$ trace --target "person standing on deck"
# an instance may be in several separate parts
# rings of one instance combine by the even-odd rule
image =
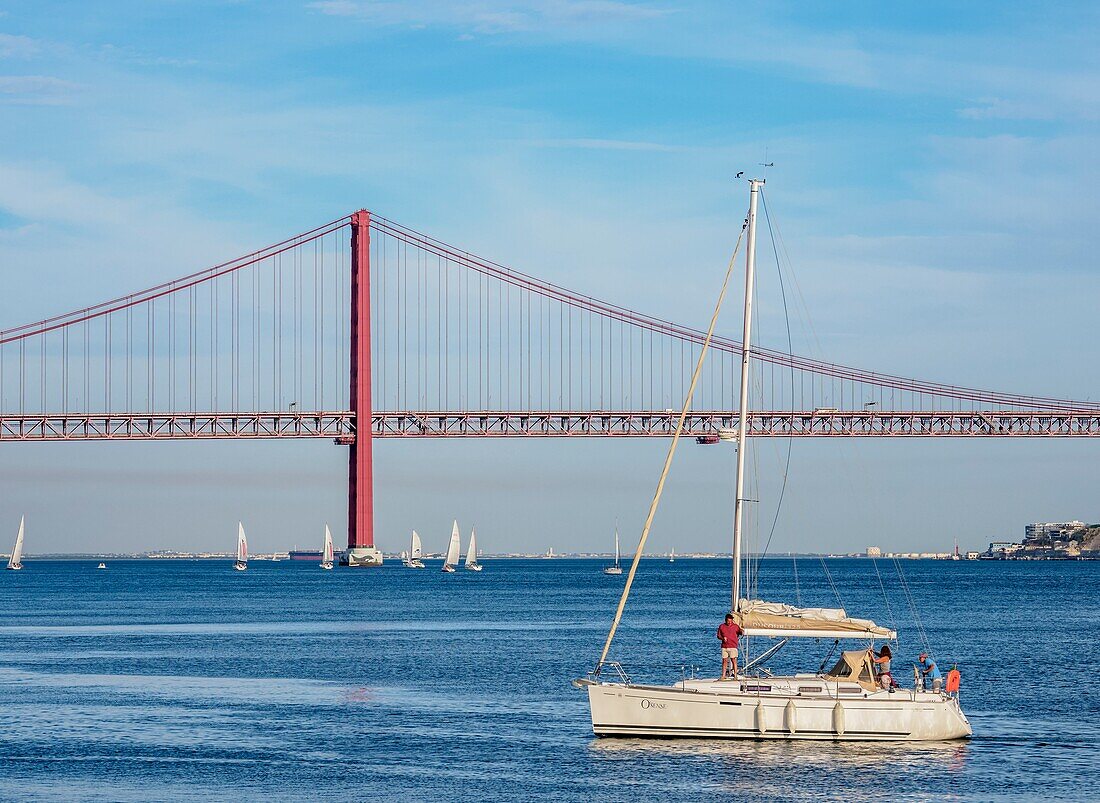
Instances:
[[[739,637],[743,633],[742,629],[734,620],[733,613],[726,614],[724,623],[717,628],[717,637],[721,643],[722,651],[722,671],[721,680],[728,677],[735,678],[738,673],[738,653]],[[727,676],[727,664],[731,666],[732,670]]]
[[[936,663],[926,652],[919,655],[920,669],[924,685],[926,689],[929,678],[932,682],[932,691],[937,692],[941,690],[943,683],[943,679]]]

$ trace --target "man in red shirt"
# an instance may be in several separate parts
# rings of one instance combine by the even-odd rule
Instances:
[[[736,677],[738,673],[738,651],[739,637],[743,632],[740,626],[735,623],[733,613],[726,615],[724,623],[717,628],[717,638],[721,641],[722,653],[722,679],[729,677]],[[732,666],[732,672],[727,676],[727,662]]]

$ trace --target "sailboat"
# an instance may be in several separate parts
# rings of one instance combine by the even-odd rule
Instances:
[[[452,531],[442,571],[446,573],[454,573],[460,557],[460,535],[458,525],[456,520],[453,525]]]
[[[99,570],[104,570],[108,568],[104,562],[100,562],[97,566],[96,568]]]
[[[675,562],[675,553],[674,548],[671,548],[669,555],[669,562]]]
[[[320,568],[327,570],[332,570],[334,563],[334,552],[332,536],[328,525],[326,523],[325,528],[324,538]]]
[[[602,572],[606,575],[622,575],[622,570],[620,563],[620,554],[619,533],[616,525],[614,537],[614,543],[615,547],[614,551],[615,557],[614,564],[610,566],[605,566]]]
[[[23,551],[24,533],[24,523],[25,517],[21,517],[20,523],[14,547],[6,568],[9,570],[21,570],[23,567],[21,561]]]
[[[739,428],[722,439],[735,438],[738,447],[733,541],[732,616],[745,636],[781,639],[732,676],[706,679],[686,678],[667,686],[634,684],[622,664],[606,660],[636,573],[714,329],[722,300],[719,296],[681,414],[613,622],[595,670],[573,684],[588,691],[593,732],[598,736],[781,739],[916,741],[968,738],[973,731],[959,704],[957,674],[947,688],[953,691],[881,688],[875,678],[870,655],[876,641],[896,640],[896,633],[867,619],[850,617],[843,609],[806,608],[742,597],[742,529],[748,401],[757,204],[762,180],[752,179],[747,221],[746,264]],[[793,638],[829,639],[833,644],[817,672],[775,676],[760,665]],[[829,670],[825,670],[842,638],[859,641],[860,649],[844,650]],[[734,266],[731,260],[723,295]],[[747,638],[740,646],[748,653]]]
[[[483,569],[482,565],[478,562],[477,557],[476,536],[475,531],[472,527],[469,548],[466,554],[465,567],[468,570],[479,572]]]
[[[239,522],[236,550],[236,560],[234,564],[234,570],[241,571],[247,569],[248,554],[246,538],[243,523]]]
[[[422,547],[421,540],[417,532],[414,530],[411,537],[411,545],[409,553],[403,553],[403,565],[408,568],[423,569],[425,565],[422,560]]]

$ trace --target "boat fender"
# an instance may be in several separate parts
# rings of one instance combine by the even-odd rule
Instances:
[[[787,731],[792,735],[796,733],[796,707],[793,700],[789,700],[785,708],[785,723]]]
[[[845,730],[844,711],[842,704],[838,702],[834,705],[832,718],[833,720],[833,730],[838,736],[842,736]]]
[[[765,713],[763,705],[762,707],[762,702],[758,701],[755,711],[756,726],[759,733],[762,734],[766,733],[767,729],[765,719]]]
[[[954,667],[947,673],[945,689],[948,693],[958,693],[961,681],[961,674],[957,668],[958,667]]]

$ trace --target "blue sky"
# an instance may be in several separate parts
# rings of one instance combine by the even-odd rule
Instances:
[[[658,315],[693,323],[704,321],[745,200],[730,176],[769,159],[768,203],[781,225],[813,323],[800,350],[862,367],[963,384],[1081,398],[1100,394],[1094,315],[1099,236],[1092,221],[1100,192],[1100,11],[1093,4],[639,3],[606,0],[241,2],[2,3],[0,12],[0,327],[19,324],[183,274],[363,206],[518,269]],[[0,525],[26,510],[41,548],[211,546],[231,543],[235,519],[250,521],[256,548],[309,541],[323,519],[342,522],[343,452],[327,444],[6,446],[0,453]],[[798,445],[780,548],[945,547],[956,536],[971,546],[1018,532],[1027,520],[1097,518],[1092,446],[1073,443],[860,443]],[[378,447],[379,541],[394,549],[413,526],[444,541],[450,517],[477,524],[485,549],[593,546],[617,516],[627,529],[642,518],[664,444],[510,444],[382,444]],[[686,452],[654,542],[658,548],[720,548],[728,539],[728,460]],[[825,478],[841,462],[848,480]]]

